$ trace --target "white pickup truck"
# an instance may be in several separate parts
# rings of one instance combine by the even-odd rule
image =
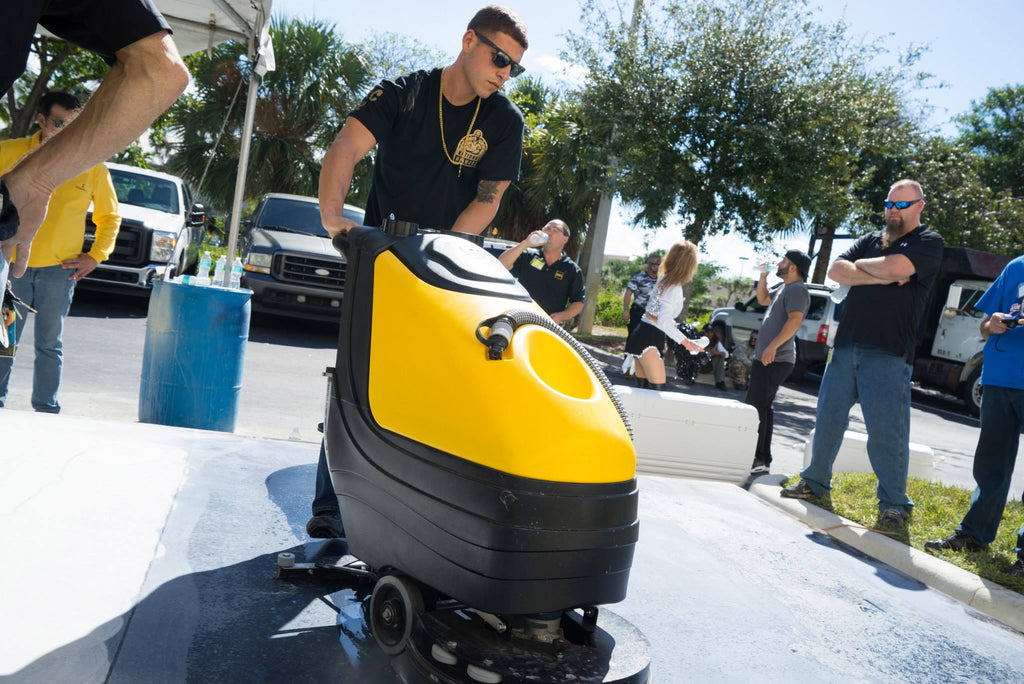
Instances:
[[[171,174],[114,163],[107,163],[117,195],[122,222],[112,254],[78,285],[90,289],[105,289],[149,295],[153,278],[158,273],[168,277],[193,270],[199,259],[199,248],[204,236],[206,216],[204,206],[193,203],[193,197],[185,181]],[[83,250],[88,251],[93,243],[95,228],[89,213]]]
[[[1009,257],[968,249],[947,247],[944,251],[943,260],[924,315],[913,371],[913,380],[921,386],[961,397],[970,412],[977,416],[980,411],[982,390],[980,382],[984,342],[981,337],[979,327],[985,314],[973,307],[1009,261]]]

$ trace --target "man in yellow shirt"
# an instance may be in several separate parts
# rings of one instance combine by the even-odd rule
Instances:
[[[27,271],[23,277],[9,281],[14,294],[35,310],[35,358],[31,404],[38,412],[57,413],[61,410],[57,398],[63,362],[62,341],[63,322],[70,308],[75,285],[113,252],[120,221],[117,199],[109,172],[102,162],[61,185],[52,193],[44,221],[32,242]],[[37,120],[41,131],[30,137],[0,142],[0,175],[14,167],[24,156],[54,135],[79,113],[80,105],[75,96],[62,92],[52,92],[41,98]],[[0,408],[5,404],[13,357],[0,357]],[[82,253],[86,216],[89,205],[93,204],[93,220],[96,225],[95,239],[89,253]],[[20,339],[28,311],[19,306],[22,317],[17,327],[15,344]]]

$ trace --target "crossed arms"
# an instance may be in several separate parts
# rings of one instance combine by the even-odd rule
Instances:
[[[917,270],[909,258],[901,254],[893,254],[882,257],[862,258],[852,262],[841,258],[836,260],[829,269],[828,277],[840,284],[852,286],[866,285],[905,284]]]

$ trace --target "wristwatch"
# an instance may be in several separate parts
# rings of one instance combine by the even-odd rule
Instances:
[[[19,225],[19,216],[16,208],[11,201],[9,191],[5,181],[0,178],[0,241],[9,239],[14,236]]]

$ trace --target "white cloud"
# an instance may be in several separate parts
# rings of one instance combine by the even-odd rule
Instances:
[[[553,55],[544,54],[531,61],[540,67],[536,70],[541,74],[546,74],[562,82],[566,85],[580,87],[586,82],[587,70],[580,66],[571,64]]]

